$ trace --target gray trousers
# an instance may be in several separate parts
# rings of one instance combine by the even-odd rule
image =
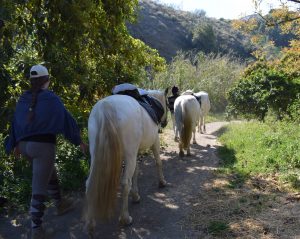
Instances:
[[[19,148],[22,155],[26,157],[32,164],[32,191],[31,204],[30,211],[32,219],[32,228],[36,228],[42,226],[42,218],[44,214],[45,207],[44,203],[47,195],[54,199],[58,202],[61,198],[59,189],[59,185],[56,170],[54,165],[55,161],[56,148],[55,144],[49,143],[38,142],[24,141],[19,142]]]
[[[55,158],[56,148],[55,144],[50,143],[36,142],[24,141],[19,142],[19,147],[22,155],[26,157],[32,164],[32,194],[47,195],[47,189],[49,180],[57,180],[57,175],[54,164],[55,162]]]

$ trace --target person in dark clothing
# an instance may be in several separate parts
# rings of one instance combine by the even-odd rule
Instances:
[[[177,86],[173,86],[172,89],[172,96],[168,97],[168,107],[171,113],[171,117],[173,125],[173,128],[175,136],[174,140],[177,141],[178,141],[178,133],[176,129],[175,119],[174,112],[174,103],[176,99],[179,95],[179,88]]]
[[[48,233],[42,226],[42,220],[44,213],[45,206],[44,204],[47,196],[53,199],[56,206],[56,214],[61,215],[74,207],[72,201],[64,198],[60,195],[59,183],[55,166],[56,142],[56,135],[61,134],[74,145],[78,145],[84,153],[87,149],[87,145],[82,142],[79,129],[76,122],[69,112],[67,111],[59,97],[47,89],[50,82],[47,68],[41,65],[34,65],[30,71],[30,75],[31,89],[22,94],[17,103],[9,137],[5,140],[5,146],[7,155],[13,151],[16,157],[21,154],[31,162],[32,166],[32,194],[30,207],[32,235],[31,238],[45,238]]]

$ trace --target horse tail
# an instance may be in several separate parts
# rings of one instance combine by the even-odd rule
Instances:
[[[193,127],[192,120],[192,113],[188,106],[188,104],[185,104],[183,108],[183,113],[182,111],[183,117],[183,127],[181,133],[181,139],[183,146],[184,149],[186,149],[189,145],[192,134]]]
[[[86,221],[91,221],[98,220],[105,221],[110,219],[113,217],[116,205],[117,193],[118,190],[121,172],[122,158],[122,149],[123,149],[120,137],[118,133],[117,117],[115,109],[107,102],[103,102],[100,106],[96,115],[94,116],[96,128],[95,147],[93,152],[91,152],[93,158],[86,190],[86,198],[87,208],[85,217]]]

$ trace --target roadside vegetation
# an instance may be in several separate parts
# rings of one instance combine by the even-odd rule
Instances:
[[[224,133],[220,137],[220,142],[224,145],[218,149],[221,160],[222,158],[221,167],[225,172],[238,174],[241,180],[246,177],[264,174],[267,175],[277,175],[280,180],[284,183],[288,182],[290,187],[299,190],[300,188],[300,180],[298,176],[300,171],[300,147],[299,143],[300,131],[300,126],[290,122],[278,122],[270,121],[263,123],[256,121],[249,122],[243,122],[235,124],[231,124],[224,129]]]

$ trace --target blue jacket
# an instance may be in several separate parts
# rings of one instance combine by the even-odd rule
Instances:
[[[19,99],[18,103],[17,103],[13,121],[11,127],[11,131],[9,137],[6,138],[5,145],[6,153],[8,154],[12,151],[19,141],[26,137],[43,134],[63,134],[65,138],[75,145],[79,145],[81,142],[80,131],[75,120],[65,108],[60,98],[51,91],[47,90],[42,90],[38,93],[37,102],[34,111],[35,114],[32,122],[29,122],[28,117],[32,95],[30,91],[26,91]]]

